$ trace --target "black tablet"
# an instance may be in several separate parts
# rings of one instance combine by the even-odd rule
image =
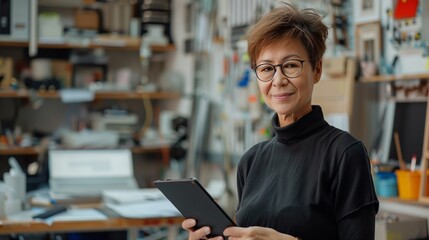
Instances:
[[[209,226],[211,229],[211,234],[206,237],[223,236],[224,229],[231,226],[235,226],[235,224],[198,181],[197,179],[193,178],[188,179],[158,180],[154,182],[155,185],[169,200],[181,213],[186,218],[190,218],[195,219],[197,223],[195,229],[205,226]]]

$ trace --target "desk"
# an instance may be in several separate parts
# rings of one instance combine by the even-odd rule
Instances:
[[[138,235],[138,229],[146,227],[168,227],[169,229],[168,239],[176,239],[178,227],[179,227],[184,218],[180,217],[162,217],[156,218],[134,219],[129,219],[118,217],[113,217],[106,220],[88,221],[83,221],[55,222],[51,225],[41,222],[32,221],[26,222],[12,222],[5,220],[0,221],[0,234],[39,233],[68,232],[100,231],[124,230],[128,230],[128,239],[137,239]]]
[[[380,203],[379,210],[387,212],[403,214],[411,216],[426,218],[427,220],[428,228],[429,230],[429,205],[427,204],[416,201],[408,200],[404,200],[397,198],[379,198]]]

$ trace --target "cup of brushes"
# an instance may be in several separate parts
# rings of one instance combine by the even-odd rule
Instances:
[[[419,197],[420,186],[421,172],[415,169],[417,157],[414,154],[411,161],[411,165],[409,169],[406,167],[405,163],[400,163],[400,169],[395,171],[397,178],[399,197],[400,199],[409,200],[417,200]],[[426,175],[426,183],[427,181],[425,193],[429,193],[429,169]]]

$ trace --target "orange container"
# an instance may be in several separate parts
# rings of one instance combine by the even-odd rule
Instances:
[[[419,171],[397,170],[395,173],[397,177],[398,189],[399,194],[399,198],[409,200],[416,200],[419,198],[420,184],[420,180],[421,172]],[[429,193],[428,188],[429,190],[429,183],[428,179],[429,179],[428,170],[427,175],[426,193]]]

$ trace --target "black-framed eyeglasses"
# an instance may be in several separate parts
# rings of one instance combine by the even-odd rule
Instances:
[[[257,77],[260,81],[267,82],[272,81],[277,71],[277,67],[280,67],[280,69],[283,75],[288,78],[295,78],[299,76],[302,71],[305,60],[295,59],[289,59],[284,62],[285,63],[275,65],[268,63],[264,63],[260,64],[253,68]]]

